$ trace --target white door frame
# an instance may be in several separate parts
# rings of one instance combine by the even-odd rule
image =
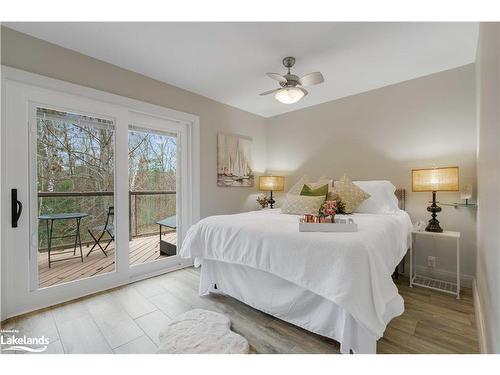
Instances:
[[[200,153],[199,149],[200,137],[199,120],[198,116],[177,111],[35,74],[2,66],[2,123],[0,134],[0,174],[1,204],[2,210],[0,215],[1,277],[1,320],[17,315],[152,276],[190,265],[190,261],[179,259],[152,262],[142,267],[129,267],[128,252],[128,129],[132,112],[155,117],[177,123],[184,128],[186,152],[183,156],[182,165],[186,172],[182,182],[182,210],[183,214],[179,228],[181,239],[190,225],[196,223],[200,217]],[[10,209],[10,189],[21,180],[11,182],[7,174],[7,157],[13,145],[12,134],[7,132],[6,120],[9,113],[9,106],[16,105],[24,106],[26,113],[26,119],[29,119],[29,103],[43,103],[43,97],[52,97],[56,100],[62,100],[62,106],[87,109],[89,113],[114,114],[115,120],[115,137],[116,159],[121,161],[116,163],[115,176],[115,199],[118,204],[117,211],[116,272],[42,289],[33,289],[29,281],[30,273],[23,275],[29,267],[28,249],[9,249],[6,245],[14,243],[26,243],[27,239],[22,237],[22,233],[29,233],[29,207],[26,206],[17,228],[11,228]],[[29,195],[27,182],[29,170],[25,171],[25,181],[21,183],[25,191],[19,192],[24,202],[28,202]],[[17,97],[25,97],[25,103],[8,102],[11,91],[16,92]],[[28,121],[24,130],[21,123],[19,134],[27,143]],[[20,155],[19,164],[29,166],[28,155]],[[15,250],[20,251],[24,256],[16,255]]]
[[[186,174],[182,172],[189,169],[185,161],[189,160],[188,149],[189,151],[187,125],[183,123],[176,123],[169,121],[171,123],[168,131],[175,133],[177,141],[177,167],[176,190],[179,194],[176,194],[177,231],[177,245],[183,244],[182,243],[186,230],[190,225],[190,218],[185,218],[184,212],[189,212],[189,207],[184,203],[190,199],[185,199],[184,195],[188,194],[189,181],[184,181]],[[153,131],[165,132],[165,119],[134,111],[129,111],[128,128],[132,127],[146,131],[150,130]],[[169,268],[179,263],[179,254],[140,264],[132,265],[130,271],[132,275],[137,276],[144,274],[149,274],[158,270]]]

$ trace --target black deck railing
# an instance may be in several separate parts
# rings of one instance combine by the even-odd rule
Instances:
[[[176,195],[176,191],[129,191],[129,240],[136,237],[156,234],[159,232],[151,230],[155,225],[156,221],[175,214],[175,200],[172,207],[157,207],[146,214],[148,217],[145,223],[140,223],[139,218],[140,202],[140,198],[148,196],[150,197],[161,196]],[[114,191],[90,191],[86,192],[38,192],[38,198],[73,198],[96,197],[110,197],[114,196]],[[38,241],[40,250],[42,251],[46,242],[43,239]],[[106,211],[102,208],[99,216],[104,217]],[[62,248],[70,244],[61,244],[53,248]],[[149,231],[140,230],[143,227],[150,227]],[[119,207],[115,211],[120,212]],[[104,223],[96,222],[97,225]],[[81,243],[86,243],[86,240]]]

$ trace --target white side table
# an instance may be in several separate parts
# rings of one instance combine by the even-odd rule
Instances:
[[[414,285],[444,292],[455,295],[457,299],[460,299],[460,236],[461,236],[460,232],[448,231],[444,231],[440,233],[423,231],[412,231],[410,245],[410,288]],[[414,240],[418,236],[426,236],[447,239],[452,239],[456,241],[456,260],[457,266],[456,279],[456,283],[452,283],[423,276],[417,274],[416,267],[413,271],[414,248],[413,244]]]

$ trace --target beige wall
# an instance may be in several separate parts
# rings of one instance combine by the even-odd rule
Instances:
[[[0,62],[4,65],[108,92],[200,116],[201,139],[200,152],[202,156],[201,163],[201,217],[215,214],[232,213],[255,208],[254,196],[258,193],[256,188],[218,188],[216,180],[216,135],[219,131],[243,134],[253,138],[253,152],[254,166],[257,173],[265,171],[266,155],[265,118],[228,106],[207,98],[132,72],[15,31],[2,26],[1,31],[2,53]]]
[[[411,168],[459,165],[461,183],[472,183],[476,192],[475,179],[476,150],[474,64],[463,67],[435,74],[278,116],[269,119],[268,136],[268,171],[289,175],[289,186],[304,173],[316,178],[323,174],[339,179],[345,172],[353,179],[386,179],[407,190],[407,210],[413,220],[430,219],[426,209],[431,193],[411,193]],[[445,229],[462,231],[462,270],[469,285],[475,272],[475,209],[444,207],[438,218]],[[419,257],[418,263],[427,271],[427,255],[438,256],[439,276],[447,277],[456,268],[453,247],[443,242],[417,242]],[[443,202],[455,202],[458,198],[458,193],[438,193],[438,199]]]
[[[477,274],[477,287],[486,336],[486,351],[500,353],[500,203],[500,110],[500,23],[480,23],[479,43],[477,57],[478,129],[478,196],[479,200],[478,225]]]

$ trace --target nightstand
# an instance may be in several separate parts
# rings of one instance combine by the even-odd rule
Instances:
[[[416,231],[412,231],[410,245],[410,287],[413,287],[414,285],[444,292],[455,295],[458,300],[460,297],[460,232],[448,231],[438,232]],[[456,283],[449,282],[418,275],[415,266],[415,271],[413,270],[414,266],[414,248],[413,244],[414,240],[417,236],[424,236],[437,238],[445,240],[454,240],[456,243]]]

